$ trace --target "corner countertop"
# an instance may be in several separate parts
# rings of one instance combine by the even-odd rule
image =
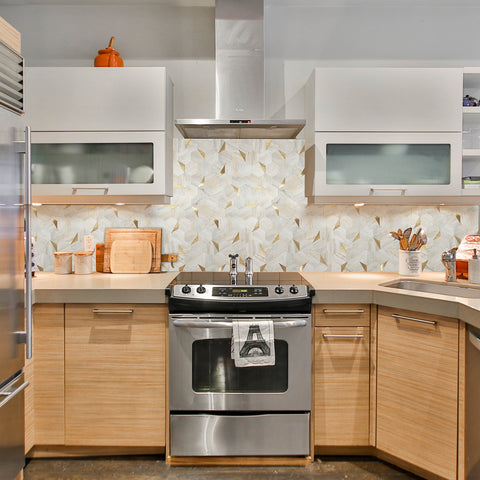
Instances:
[[[68,275],[59,275],[52,272],[36,272],[33,282],[33,303],[40,303],[166,303],[165,289],[175,279],[179,272],[168,272],[145,274],[116,274],[95,272],[87,275],[72,274]]]
[[[391,288],[382,285],[383,283],[401,279],[439,283],[446,284],[444,272],[432,272],[424,273],[414,277],[406,277],[391,272],[387,273],[370,273],[302,272],[302,277],[316,292],[313,303],[368,303],[426,313],[430,313],[459,319],[480,329],[480,285],[471,284],[463,279],[449,285],[466,286],[479,289],[479,298],[467,298]]]

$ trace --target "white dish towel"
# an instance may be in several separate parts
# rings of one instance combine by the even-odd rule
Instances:
[[[239,321],[233,320],[232,351],[232,356],[236,367],[267,366],[275,365],[274,336],[274,328],[273,321]]]

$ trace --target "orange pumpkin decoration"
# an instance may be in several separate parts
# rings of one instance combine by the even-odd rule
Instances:
[[[109,45],[107,48],[99,50],[98,53],[99,55],[95,58],[94,65],[96,67],[123,67],[124,65],[122,58],[119,55],[118,51],[114,50],[113,45],[116,37],[111,37]]]

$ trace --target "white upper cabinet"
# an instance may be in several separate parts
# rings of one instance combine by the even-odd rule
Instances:
[[[76,67],[35,67],[27,69],[28,107],[28,120],[32,130],[39,131],[142,131],[165,130],[167,123],[166,88],[167,78],[166,69],[162,67],[134,67],[112,68]]]
[[[26,69],[27,97],[27,120],[32,129],[32,196],[34,202],[71,204],[140,203],[168,203],[173,193],[173,85],[164,67],[95,68],[91,67],[40,67]]]
[[[462,197],[462,112],[463,68],[316,68],[306,87],[306,106],[307,126],[305,130],[306,146],[305,192],[311,203],[395,203],[416,204],[443,203]]]
[[[339,131],[362,132],[372,131],[405,132],[460,132],[462,125],[462,106],[459,100],[462,96],[462,69],[458,68],[317,68],[314,74],[315,131]]]

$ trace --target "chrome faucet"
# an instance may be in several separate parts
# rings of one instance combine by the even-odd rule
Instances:
[[[251,257],[247,257],[245,261],[245,281],[246,285],[253,285],[253,260]]]
[[[442,262],[445,266],[445,281],[450,282],[456,282],[456,252],[457,248],[453,248],[450,250],[442,253]]]
[[[237,285],[237,277],[238,273],[237,266],[237,262],[238,254],[232,255],[234,254],[229,254],[230,260],[230,271],[231,285]]]

